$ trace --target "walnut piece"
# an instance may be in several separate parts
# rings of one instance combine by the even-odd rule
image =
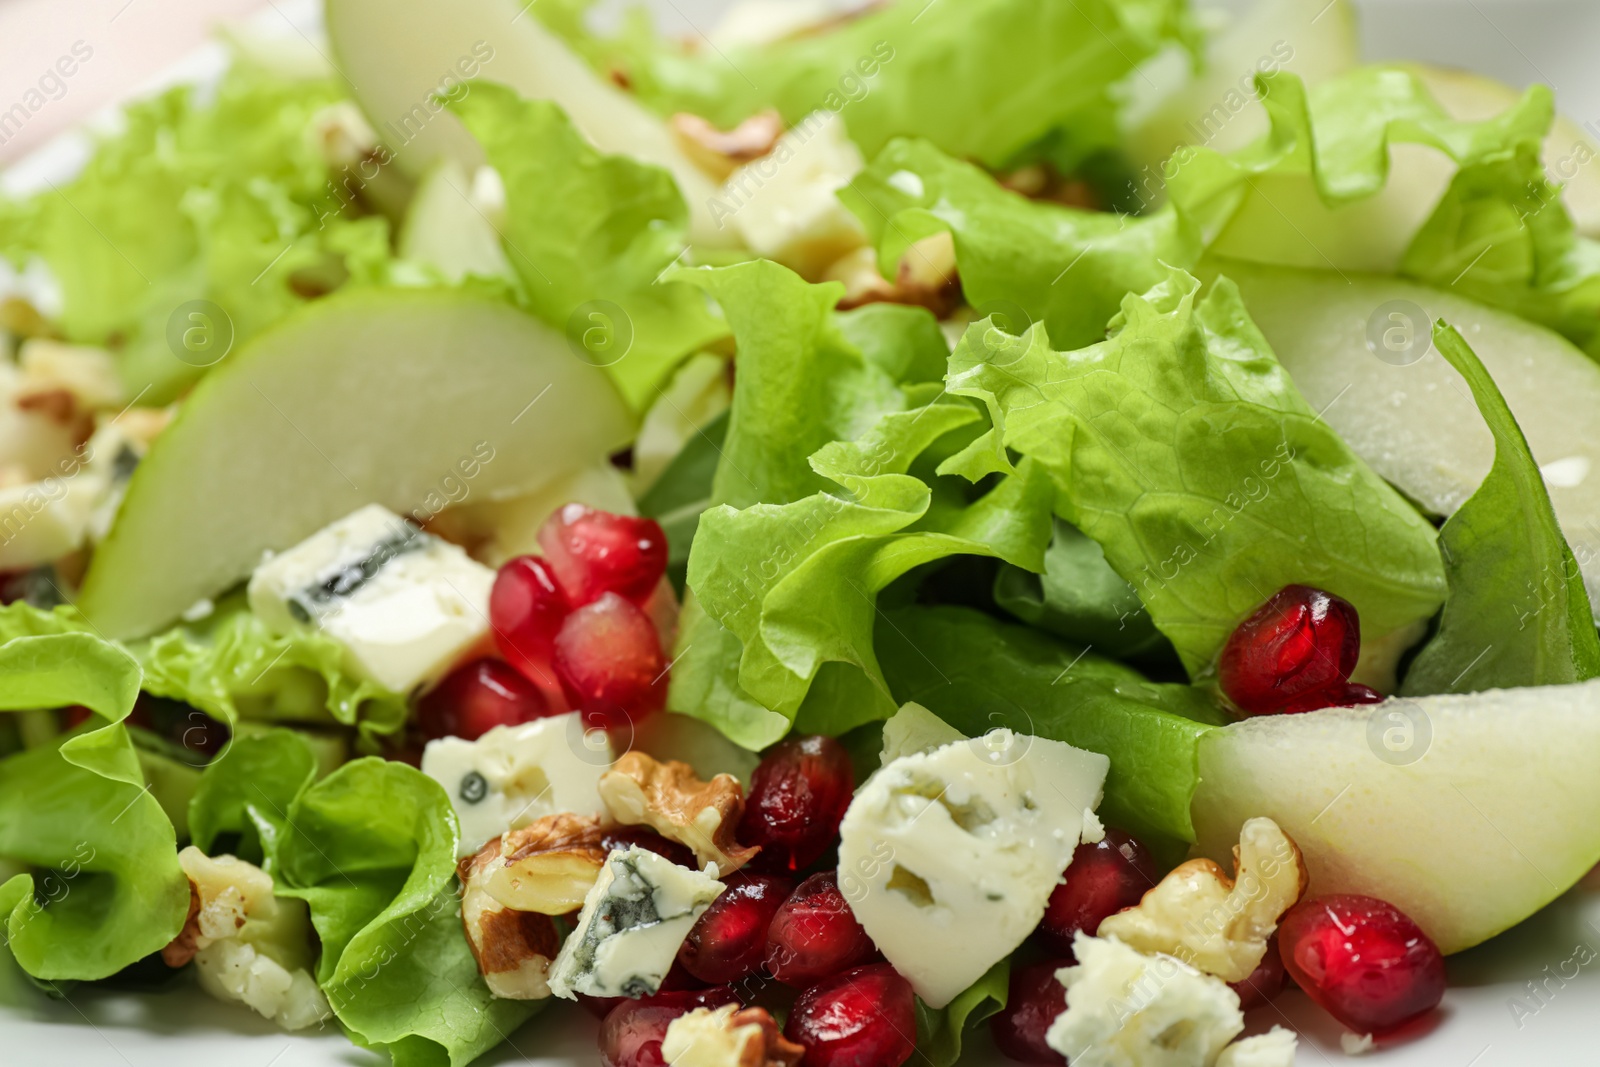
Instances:
[[[938,318],[945,318],[960,304],[961,295],[952,236],[948,231],[941,231],[913,243],[902,255],[892,282],[879,274],[876,253],[870,246],[857,249],[834,262],[823,274],[823,280],[838,280],[846,286],[846,292],[838,307],[846,310],[876,302],[898,303],[926,307]]]
[[[745,807],[741,784],[730,774],[718,774],[707,783],[698,778],[688,764],[676,761],[661,762],[634,750],[621,757],[599,781],[599,793],[609,812],[618,822],[628,825],[645,824],[662,835],[692,849],[704,870],[715,862],[719,878],[746,864],[760,849],[736,845],[733,837]]]
[[[528,826],[512,830],[484,846],[494,855],[482,867],[483,886],[490,896],[507,908],[546,915],[564,915],[580,907],[601,872],[607,853],[601,842],[603,831],[597,818],[569,813],[560,813],[542,817]]]
[[[736,1005],[726,1005],[714,1009],[700,1008],[672,1020],[661,1043],[662,1056],[674,1067],[798,1067],[804,1056],[805,1048],[784,1038],[772,1016],[763,1007],[740,1008]]]
[[[462,860],[457,870],[461,883],[461,913],[463,928],[471,951],[492,995],[506,999],[535,1000],[550,996],[547,978],[549,967],[561,944],[554,922],[549,915],[512,909],[504,906],[487,891],[486,883],[495,865],[504,863],[500,839],[495,839],[473,856]]]
[[[189,880],[190,902],[185,925],[176,938],[162,949],[163,960],[170,967],[183,967],[200,951],[216,941],[235,936],[249,919],[271,919],[276,911],[272,878],[255,865],[228,855],[210,858],[193,845],[179,851],[178,862]]]
[[[700,116],[685,112],[674,114],[669,121],[669,127],[678,145],[695,164],[718,179],[725,179],[740,166],[761,158],[772,152],[784,131],[783,121],[777,111],[768,109],[746,118],[731,130],[722,131]]]
[[[1269,818],[1253,818],[1244,824],[1234,855],[1235,877],[1231,880],[1219,865],[1205,858],[1182,863],[1144,895],[1139,905],[1104,919],[1096,933],[1101,937],[1114,937],[1144,953],[1166,953],[1230,983],[1244,980],[1260,963],[1279,918],[1300,899],[1309,880],[1298,845]]]

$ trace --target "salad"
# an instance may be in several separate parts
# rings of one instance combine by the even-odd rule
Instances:
[[[747,2],[689,40],[661,35],[641,13],[602,33],[583,0],[325,0],[326,41],[233,35],[225,74],[130,104],[75,175],[0,199],[0,969],[8,997],[70,997],[85,983],[158,991],[189,983],[291,1030],[336,1029],[401,1066],[471,1063],[541,1011],[597,1019],[598,1062],[614,1067],[947,1067],[985,1057],[1081,1067],[1272,1067],[1294,1063],[1298,1036],[1273,1000],[1296,986],[1343,1027],[1347,1051],[1423,1040],[1449,983],[1445,959],[1532,916],[1600,862],[1600,648],[1590,591],[1600,586],[1600,185],[1589,135],[1556,116],[1552,95],[1427,66],[1363,64],[1345,0],[1269,0],[1227,25],[1179,0],[892,0],[850,10]]]

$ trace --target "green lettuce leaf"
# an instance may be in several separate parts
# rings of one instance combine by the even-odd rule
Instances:
[[[338,724],[358,727],[369,740],[401,729],[408,714],[404,697],[347,673],[342,647],[322,633],[303,631],[278,636],[249,610],[241,593],[221,601],[211,615],[195,623],[185,623],[131,646],[144,668],[144,689],[156,695],[183,701],[230,725],[242,719]]]
[[[912,243],[943,230],[952,235],[963,293],[980,317],[998,315],[1012,333],[1042,321],[1056,344],[1074,347],[1099,341],[1126,292],[1144,292],[1166,278],[1165,264],[1189,267],[1199,258],[1198,236],[1171,210],[1141,217],[1082,210],[1029,199],[1000,186],[988,172],[945,154],[929,142],[898,140],[890,143],[839,195],[865,226],[888,277]]]
[[[239,59],[212,95],[184,86],[127,108],[125,129],[103,140],[80,175],[25,201],[0,204],[0,254],[19,263],[38,255],[61,284],[64,300],[61,325],[70,340],[120,346],[127,394],[152,405],[170,401],[202,374],[210,356],[177,358],[167,333],[182,304],[204,299],[221,308],[231,324],[235,346],[283,317],[315,291],[384,279],[390,262],[386,220],[341,207],[351,195],[339,193],[312,131],[315,115],[345,96],[334,79],[293,80]],[[194,321],[184,317],[179,332]]]
[[[1434,327],[1434,347],[1466,380],[1496,442],[1495,458],[1489,474],[1471,497],[1446,521],[1440,533],[1449,586],[1439,631],[1417,656],[1405,677],[1402,692],[1409,695],[1576,683],[1600,675],[1600,643],[1580,568],[1557,523],[1543,478],[1521,430],[1491,377],[1459,333],[1441,321]]]
[[[305,738],[292,730],[275,728],[258,735],[235,736],[226,750],[207,765],[190,804],[188,818],[192,843],[211,856],[220,839],[227,838],[225,851],[261,866],[270,874],[276,870],[278,846],[288,826],[288,813],[297,797],[314,782],[318,770],[315,754]]]
[[[956,997],[944,1009],[932,1009],[918,998],[916,1003],[918,1063],[926,1062],[934,1067],[953,1067],[960,1058],[965,1033],[1005,1007],[1008,997],[1011,960],[1008,956],[997,963],[971,986]]]
[[[688,210],[669,172],[620,155],[601,155],[553,102],[524,100],[506,86],[482,83],[451,105],[480,143],[505,185],[507,203],[502,235],[507,257],[522,283],[522,296],[533,313],[566,333],[582,357],[604,367],[632,407],[643,410],[679,362],[699,349],[725,336],[728,329],[711,311],[703,295],[687,285],[658,279],[684,252]]]
[[[964,401],[939,399],[905,411],[906,392],[846,338],[830,307],[839,294],[837,285],[811,286],[774,264],[748,264],[698,275],[724,305],[740,343],[740,360],[735,399],[714,495],[735,500],[703,512],[687,570],[695,606],[679,646],[696,659],[674,677],[674,707],[707,719],[741,744],[758,749],[780,738],[793,721],[810,731],[837,734],[895,711],[871,648],[877,593],[911,569],[957,554],[992,556],[1038,570],[1049,535],[1050,481],[1030,463],[972,500],[953,478],[935,486],[934,465],[981,430],[982,413]],[[882,339],[881,323],[854,321],[862,337]],[[915,368],[918,361],[896,358],[887,364]],[[805,469],[795,462],[813,448]],[[737,674],[728,676],[737,649]]]
[[[1198,304],[1199,282],[1175,268],[1167,281],[1144,295],[1129,295],[1107,341],[1075,352],[1054,352],[1041,325],[1016,338],[983,322],[970,328],[950,359],[949,392],[983,400],[996,428],[972,447],[1000,470],[1011,466],[1005,450],[1012,449],[1047,469],[1056,483],[1058,513],[1100,544],[1113,568],[1136,587],[1157,628],[1170,640],[1193,679],[1204,678],[1232,628],[1282,586],[1301,582],[1350,599],[1373,638],[1430,617],[1444,599],[1444,575],[1434,530],[1412,507],[1363,463],[1304,401],[1247,315],[1233,283],[1221,278]]]
[[[104,721],[0,761],[0,857],[33,868],[0,884],[0,914],[5,916],[4,942],[27,973],[42,981],[103,978],[163,947],[179,933],[188,912],[188,883],[177,863],[175,830],[157,800],[148,794],[138,755],[122,722],[138,697],[140,672],[137,662],[121,649],[90,634],[70,630],[70,619],[16,603],[0,610],[0,711],[19,711],[82,705]]]
[[[341,1023],[360,1045],[389,1051],[398,1067],[461,1067],[498,1043],[539,1007],[537,1003],[493,998],[481,978],[460,924],[455,873],[458,824],[447,795],[437,783],[408,766],[371,757],[351,762],[301,793],[289,810],[276,852],[280,894],[306,900],[323,947],[315,975]]]
[[[1050,547],[1046,550],[1042,575],[1006,564],[995,578],[994,599],[1001,608],[1028,624],[1115,658],[1139,658],[1171,652],[1140,601],[1136,589],[1112,569],[1099,545],[1074,527],[1058,519]]]
[[[664,114],[688,110],[726,128],[763,108],[775,108],[789,125],[820,109],[842,114],[852,137],[869,156],[897,135],[928,138],[953,155],[1001,166],[1051,134],[1089,149],[1114,142],[1116,131],[1112,88],[1145,59],[1171,43],[1193,46],[1198,36],[1183,0],[1079,0],[1066,4],[1037,0],[965,0],[954,5],[905,0],[870,10],[818,34],[799,35],[766,46],[693,50],[664,42],[637,25],[617,40],[603,41],[584,31],[570,4],[534,9],[596,64],[623,72],[640,99]]]
[[[1133,669],[1028,627],[1005,623],[971,609],[952,607],[907,607],[886,612],[877,633],[879,661],[895,699],[922,704],[957,729],[974,738],[998,727],[1049,738],[1109,756],[1111,765],[1100,813],[1106,823],[1146,837],[1194,841],[1188,805],[1198,779],[1197,746],[1200,735],[1228,721],[1205,691],[1191,686],[1152,683]]]
[[[1208,148],[1182,149],[1170,165],[1168,190],[1179,211],[1203,232],[1214,253],[1237,258],[1320,269],[1396,272],[1442,287],[1450,287],[1558,330],[1593,353],[1600,349],[1600,245],[1579,236],[1540,160],[1541,144],[1555,117],[1550,89],[1536,84],[1502,114],[1478,121],[1452,120],[1415,75],[1402,69],[1369,65],[1308,89],[1294,74],[1259,77],[1257,86],[1272,127],[1259,142],[1226,156]],[[1390,149],[1417,144],[1437,153],[1444,175],[1417,156],[1405,156],[1391,174]]]

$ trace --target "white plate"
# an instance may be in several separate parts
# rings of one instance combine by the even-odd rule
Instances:
[[[1579,888],[1517,928],[1448,962],[1450,987],[1429,1034],[1369,1054],[1385,1067],[1536,1067],[1600,1063],[1595,1015],[1600,1006],[1600,894]],[[0,972],[0,1064],[34,1067],[101,1064],[146,1067],[222,1064],[228,1067],[330,1067],[386,1063],[388,1058],[358,1049],[334,1029],[314,1034],[287,1035],[244,1008],[214,1002],[182,978],[168,992],[138,995],[79,987],[62,1001],[37,995]],[[1414,58],[1468,67],[1519,85],[1541,80],[1556,84],[1561,109],[1581,123],[1600,117],[1600,69],[1593,61],[1593,43],[1600,38],[1600,4],[1588,0],[1363,0],[1363,41],[1369,58]],[[596,1067],[595,1023],[587,1014],[564,1003],[525,1024],[478,1064],[530,1063],[539,1067]],[[1250,1014],[1250,1033],[1283,1024],[1301,1034],[1298,1066],[1336,1064],[1344,1060],[1338,1025],[1296,990]],[[10,170],[0,186],[36,185],[43,176],[59,181],[83,160],[83,139],[68,136]],[[653,0],[669,27],[709,26],[724,0]],[[213,48],[175,68],[168,82],[214,77],[221,60]],[[997,1067],[1009,1063],[989,1046],[986,1031],[976,1035],[963,1062],[968,1067]],[[303,19],[315,9],[303,0],[276,6]],[[1476,888],[1464,884],[1453,890],[1468,895]]]

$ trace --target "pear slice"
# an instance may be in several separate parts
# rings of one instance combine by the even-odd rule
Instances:
[[[1201,853],[1226,862],[1246,818],[1271,817],[1299,844],[1310,871],[1309,896],[1358,892],[1388,901],[1412,917],[1446,954],[1468,948],[1523,920],[1570,887],[1600,859],[1600,703],[1600,679],[1580,684],[1389,700],[1379,705],[1254,718],[1210,732],[1199,742],[1200,785],[1191,806]]]
[[[286,549],[343,515],[371,502],[424,521],[452,501],[493,499],[531,492],[599,461],[631,440],[633,420],[604,373],[576,357],[561,334],[502,302],[454,291],[366,290],[325,298],[254,340],[206,375],[133,474],[121,508],[85,579],[78,604],[104,635],[121,639],[146,635],[245,578],[266,552]]]
[[[1600,365],[1555,332],[1452,293],[1395,278],[1288,269],[1215,259],[1202,268],[1206,276],[1225,275],[1238,283],[1251,315],[1309,403],[1381,475],[1429,513],[1447,517],[1479,486],[1491,466],[1495,446],[1464,381],[1430,345],[1430,321],[1443,317],[1468,340],[1503,393],[1544,472],[1557,518],[1583,570],[1592,598],[1600,591]]]
[[[380,137],[406,172],[421,177],[441,156],[453,159],[469,173],[484,162],[481,149],[459,120],[435,98],[469,93],[473,77],[502,83],[533,99],[551,99],[562,107],[585,136],[603,152],[628,155],[671,172],[690,210],[690,241],[704,246],[727,246],[736,242],[711,217],[709,205],[718,184],[681,153],[665,123],[617,86],[602,78],[538,21],[526,0],[327,0],[325,20],[337,67]]]

